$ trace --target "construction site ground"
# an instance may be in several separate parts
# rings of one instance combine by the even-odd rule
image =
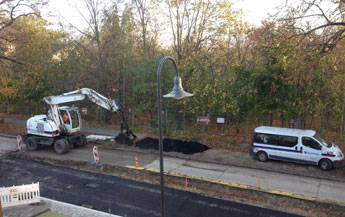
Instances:
[[[220,183],[213,183],[206,180],[194,179],[192,178],[188,180],[188,187],[185,186],[186,178],[167,174],[165,181],[167,187],[190,191],[210,196],[259,206],[288,212],[308,216],[342,216],[345,211],[345,207],[334,203],[306,200],[264,192],[259,189],[246,189],[227,186]],[[244,167],[275,171],[287,174],[293,174],[332,180],[345,181],[344,168],[327,172],[321,171],[317,167],[283,162],[272,161],[264,163],[260,163],[254,159],[246,152],[233,151],[230,145],[227,150],[218,151],[213,147],[207,151],[198,152],[193,154],[184,154],[177,151],[170,152],[166,152],[165,156],[183,159],[188,159],[198,161],[202,159],[205,162]],[[100,167],[96,167],[90,164],[90,160],[80,161],[68,160],[66,157],[73,159],[70,155],[63,155],[59,158],[46,156],[42,157],[39,152],[33,152],[31,153],[11,153],[11,157],[16,157],[27,158],[50,163],[61,166],[67,166],[73,168],[118,176],[125,178],[159,185],[159,174],[155,171],[132,169],[127,167],[105,164]],[[87,146],[91,147],[97,144],[100,150],[113,149],[122,150],[128,152],[138,153],[142,152],[149,153],[156,157],[159,151],[152,149],[143,149],[138,146],[130,146],[120,145],[114,142],[94,141],[90,141]],[[6,122],[0,122],[0,130],[1,134],[16,135],[25,133],[25,125],[20,123]],[[240,145],[244,150],[248,150],[248,146],[244,145]],[[52,149],[48,148],[44,150],[54,154]],[[134,165],[134,159],[131,159],[128,165]],[[139,159],[141,164],[145,164],[145,159]],[[139,141],[143,140],[148,138],[140,138]],[[148,162],[153,159],[147,159]]]
[[[205,149],[205,144],[197,142],[175,140],[175,146],[182,142],[183,144],[179,146],[182,150],[169,150],[173,152],[167,152],[169,156],[175,157],[179,157],[183,156],[183,158],[194,160],[198,160],[199,158],[208,159],[209,162],[230,165],[260,169],[306,176],[330,179],[335,180],[341,180],[345,181],[345,165],[340,168],[326,172],[319,169],[318,167],[310,165],[304,165],[292,163],[275,161],[271,161],[263,163],[253,160],[253,157],[249,155],[249,144],[230,144],[226,146],[222,146],[221,151],[217,145],[208,142]],[[133,146],[122,145],[115,142],[94,141],[88,145],[101,145],[102,147],[115,148],[122,148],[128,150],[142,150],[147,149],[148,152],[158,150],[158,143],[156,138],[156,146],[153,144],[155,140],[142,134],[136,134],[139,135],[135,145]],[[24,135],[26,132],[25,120],[17,119],[5,119],[10,121],[4,121],[0,119],[0,134],[17,136],[16,135]],[[99,134],[103,131],[103,135],[110,135],[111,132],[115,136],[117,131],[105,129],[86,127],[83,130],[87,136],[94,133]],[[194,152],[197,154],[183,154],[184,145],[199,144],[198,150],[191,150],[189,151]],[[209,148],[211,149],[206,152],[201,152]],[[342,150],[344,154],[345,150]]]

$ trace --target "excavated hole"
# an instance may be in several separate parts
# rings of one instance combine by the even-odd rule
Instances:
[[[197,142],[189,141],[185,141],[174,139],[163,139],[163,151],[166,152],[176,152],[191,155],[196,153],[200,153],[210,149],[209,147],[203,144]],[[150,149],[159,150],[159,148],[158,139],[155,139],[148,137],[136,142],[136,146],[142,149]]]

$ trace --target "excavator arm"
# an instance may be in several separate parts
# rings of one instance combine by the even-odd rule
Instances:
[[[119,101],[119,100],[108,99],[94,90],[87,88],[81,88],[83,89],[73,91],[56,96],[51,96],[42,98],[46,104],[50,106],[51,116],[57,124],[59,122],[59,126],[63,126],[63,121],[59,113],[58,108],[58,104],[78,101],[83,100],[86,98],[101,107],[109,111],[114,112],[120,112],[122,116],[121,131],[115,139],[118,143],[125,144],[133,144],[133,142],[136,138],[136,136],[129,128],[127,122],[127,118],[124,111],[123,107]]]

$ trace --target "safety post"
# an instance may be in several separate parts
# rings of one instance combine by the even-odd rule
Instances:
[[[136,167],[139,167],[138,161],[138,157],[136,155],[135,158],[135,163]]]
[[[94,146],[93,149],[93,153],[94,161],[91,163],[94,165],[100,166],[101,164],[99,159],[99,155],[97,146]]]
[[[185,183],[185,187],[188,188],[188,180],[186,175]]]
[[[24,149],[23,148],[23,144],[22,139],[20,135],[18,135],[17,138],[17,147],[19,151],[23,151]]]
[[[258,188],[261,189],[260,178],[260,176],[258,176]]]

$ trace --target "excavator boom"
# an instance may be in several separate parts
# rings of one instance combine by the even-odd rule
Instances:
[[[94,90],[87,88],[84,88],[77,90],[62,94],[63,95],[43,97],[43,99],[48,106],[50,106],[50,115],[53,120],[63,129],[63,121],[61,116],[59,113],[58,105],[64,103],[73,102],[83,100],[86,98],[101,107],[109,111],[114,112],[120,112],[122,116],[121,131],[115,138],[118,143],[131,145],[136,138],[136,136],[129,128],[124,110],[119,100],[108,99]]]

